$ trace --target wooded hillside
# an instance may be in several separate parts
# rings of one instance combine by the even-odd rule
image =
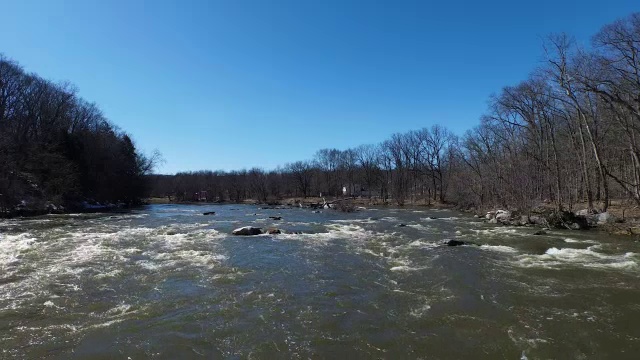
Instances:
[[[97,106],[79,97],[75,88],[67,83],[53,83],[34,74],[27,73],[14,61],[0,54],[0,215],[20,211],[26,212],[33,211],[54,210],[66,207],[78,207],[85,202],[136,204],[146,193],[148,179],[144,176],[152,170],[154,158],[147,157],[138,151],[130,137],[108,121]]]

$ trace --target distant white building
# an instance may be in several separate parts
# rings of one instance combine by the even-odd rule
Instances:
[[[343,185],[342,190],[343,195],[346,196],[362,196],[366,191],[366,190],[362,185],[358,184],[355,184],[351,185]]]

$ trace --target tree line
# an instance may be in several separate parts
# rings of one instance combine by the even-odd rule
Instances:
[[[228,201],[239,202],[249,199],[266,202],[295,197],[324,197],[357,196],[400,204],[410,201],[444,202],[450,172],[447,168],[452,162],[451,142],[456,138],[442,126],[435,126],[431,128],[405,134],[394,135],[390,140],[378,145],[363,145],[353,149],[342,150],[334,149],[320,149],[311,160],[294,162],[270,171],[257,168],[235,171],[207,171],[183,172],[172,175],[153,175],[153,196],[164,197],[178,201]]]
[[[613,198],[640,205],[640,12],[605,26],[594,36],[590,47],[580,47],[566,34],[550,35],[543,44],[544,62],[523,81],[504,88],[497,94],[490,97],[488,109],[476,127],[459,136],[439,125],[392,136],[381,144],[365,145],[346,150],[322,149],[311,159],[292,163],[271,171],[257,168],[230,172],[216,171],[185,172],[174,175],[154,176],[153,195],[172,196],[178,200],[194,200],[196,195],[209,201],[275,200],[288,197],[327,196],[360,196],[394,204],[448,202],[467,208],[507,207],[527,210],[546,202],[559,210],[571,209],[578,203],[586,203],[588,208],[605,211]]]
[[[88,202],[136,204],[146,195],[149,179],[145,176],[152,171],[156,156],[147,157],[136,148],[130,136],[108,121],[98,107],[78,96],[77,90],[69,83],[54,83],[32,73],[28,73],[16,62],[0,54],[0,215],[20,209],[40,210],[48,208],[73,207]]]

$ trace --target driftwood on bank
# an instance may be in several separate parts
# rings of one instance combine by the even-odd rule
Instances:
[[[355,197],[346,197],[348,198],[344,198],[336,199],[331,201],[327,201],[323,197],[323,202],[313,203],[309,206],[314,209],[319,209],[323,208],[325,209],[330,208],[334,208],[334,206],[346,201],[350,201],[355,199]]]

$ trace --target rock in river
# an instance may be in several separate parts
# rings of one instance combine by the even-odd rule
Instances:
[[[267,233],[272,235],[277,234],[281,234],[282,232],[281,230],[277,228],[272,227],[267,229]]]
[[[467,243],[463,241],[452,239],[448,239],[443,241],[443,245],[452,246],[456,246],[467,245]]]
[[[233,230],[232,233],[234,235],[238,235],[247,236],[258,235],[262,234],[262,229],[260,228],[250,226],[246,226]]]

